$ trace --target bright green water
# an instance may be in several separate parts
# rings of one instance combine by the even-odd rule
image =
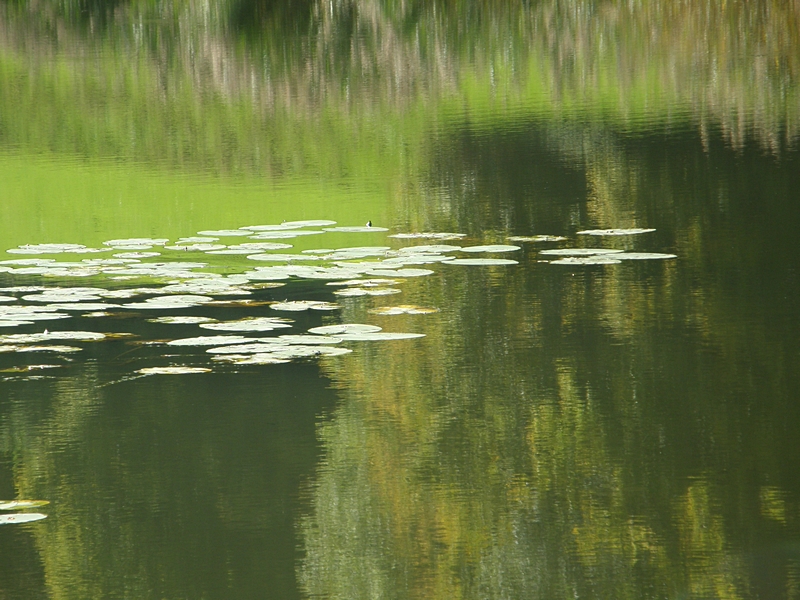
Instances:
[[[459,246],[506,242],[511,235],[563,235],[566,242],[520,243],[516,265],[497,267],[426,265],[434,274],[400,281],[397,295],[343,298],[322,280],[290,280],[284,287],[256,289],[249,300],[314,299],[341,303],[337,313],[278,313],[267,304],[218,304],[159,311],[121,309],[0,330],[2,334],[81,329],[132,336],[78,344],[76,354],[0,352],[0,499],[44,499],[44,521],[0,526],[0,596],[12,598],[722,598],[800,598],[800,374],[798,245],[800,172],[800,11],[790,3],[700,3],[542,2],[530,7],[499,3],[254,1],[93,3],[68,1],[2,4],[0,13],[0,251],[27,244],[76,243],[95,247],[112,238],[193,236],[199,231],[313,218],[388,227],[388,232],[322,234],[289,240],[292,250],[427,243],[386,237],[397,232],[446,231],[466,233]],[[369,323],[426,337],[388,342],[344,342],[353,353],[259,366],[213,362],[204,347],[174,347],[151,341],[230,332],[147,322],[167,313],[232,319],[277,315],[294,318],[291,329],[245,335],[268,337],[330,323]],[[677,254],[677,259],[605,265],[553,265],[539,250],[573,245]],[[144,282],[0,272],[0,286],[139,286]],[[254,261],[191,252],[177,259],[215,261],[218,273],[242,272]],[[210,368],[206,374],[137,376],[138,369],[169,364]],[[440,310],[428,315],[378,316],[370,308],[415,303]],[[652,227],[655,233],[599,238],[576,234],[582,229]],[[1,292],[15,297],[5,305],[36,304],[22,291]],[[66,262],[111,254],[43,256]],[[40,257],[4,253],[0,260]]]

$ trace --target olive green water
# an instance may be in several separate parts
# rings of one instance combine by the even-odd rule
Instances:
[[[800,598],[800,243],[800,10],[795,3],[499,2],[338,1],[64,2],[0,4],[0,251],[27,244],[73,243],[96,247],[111,239],[195,236],[200,231],[321,218],[359,226],[369,221],[390,231],[321,234],[288,240],[291,250],[441,242],[388,238],[403,232],[462,232],[461,246],[516,243],[522,250],[492,256],[519,261],[507,266],[422,265],[434,274],[401,280],[398,295],[344,298],[322,280],[287,280],[284,287],[253,290],[250,300],[320,299],[342,304],[336,313],[277,313],[268,304],[199,306],[173,311],[123,310],[1,329],[0,335],[77,329],[131,335],[88,344],[73,354],[0,352],[0,500],[47,499],[43,521],[0,526],[0,597],[85,599],[378,598]],[[204,348],[139,342],[228,333],[146,321],[163,315],[291,317],[293,334],[325,323],[365,323],[426,335],[419,339],[344,343],[353,353],[247,367],[211,361]],[[542,249],[586,246],[675,254],[678,258],[605,265],[557,265]],[[122,287],[126,281],[2,272],[0,286]],[[438,308],[432,315],[378,316],[369,310],[402,303]],[[172,365],[209,368],[196,374],[136,376],[141,368]],[[581,229],[654,228],[655,232],[619,237],[580,236]],[[565,235],[563,242],[508,242],[507,236]],[[249,260],[242,256],[218,271],[240,272]],[[43,257],[1,253],[0,260]],[[194,251],[185,260],[210,260]]]

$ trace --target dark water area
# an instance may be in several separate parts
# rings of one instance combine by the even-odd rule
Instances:
[[[210,3],[13,2],[0,5],[0,555],[0,598],[675,598],[800,599],[800,277],[798,273],[800,176],[800,11],[792,3],[598,3],[302,2],[221,0]],[[374,325],[334,333],[319,326]]]

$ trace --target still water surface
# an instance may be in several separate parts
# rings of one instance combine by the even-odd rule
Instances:
[[[110,239],[195,237],[200,232],[318,218],[373,229],[267,240],[220,235],[214,244],[286,242],[272,253],[371,246],[390,248],[352,262],[384,260],[406,246],[512,244],[520,250],[450,256],[511,259],[518,264],[487,266],[424,264],[430,275],[396,278],[390,295],[343,297],[328,280],[309,278],[229,280],[243,296],[208,290],[212,303],[65,311],[69,318],[2,327],[0,334],[85,331],[106,333],[102,341],[51,341],[80,351],[0,352],[0,499],[47,499],[44,521],[0,526],[0,596],[12,598],[800,598],[800,319],[798,255],[800,172],[800,11],[790,3],[684,3],[679,7],[610,2],[539,2],[535,7],[437,2],[268,2],[221,0],[205,4],[18,2],[0,6],[0,251],[32,244],[69,243],[104,249]],[[155,246],[136,268],[161,261],[207,263],[172,274],[72,273],[4,263],[1,307],[46,304],[24,297],[45,288],[156,289],[206,273],[229,276],[280,263]],[[362,323],[425,336],[392,341],[342,341],[351,353],[254,366],[213,360],[210,346],[169,346],[169,340],[221,334],[271,338],[336,323]],[[555,264],[545,250],[572,246],[674,254],[677,258],[602,265]],[[275,331],[228,331],[150,321],[160,316],[196,316],[227,322],[250,316],[293,319]],[[79,262],[135,249],[92,254],[0,254],[0,260],[39,259]],[[337,302],[334,311],[279,312],[269,303],[286,300]],[[139,370],[170,365],[209,369],[185,375],[147,375]],[[611,228],[655,228],[637,235],[596,237],[578,231]],[[385,316],[371,310],[413,304],[439,312]],[[456,232],[455,241],[390,237],[412,232]],[[563,241],[508,241],[509,236],[563,235]],[[155,295],[140,291],[134,298],[87,300],[126,305]]]

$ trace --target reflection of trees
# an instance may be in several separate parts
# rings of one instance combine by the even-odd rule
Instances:
[[[588,241],[679,253],[679,261],[593,269],[565,269],[532,263],[532,250],[519,269],[478,271],[443,270],[442,285],[423,282],[411,292],[445,309],[428,321],[391,322],[399,331],[417,323],[430,335],[418,343],[370,348],[330,371],[349,399],[320,432],[327,451],[314,492],[314,512],[302,525],[307,554],[301,576],[312,597],[620,597],[674,597],[739,598],[791,594],[800,562],[788,549],[773,561],[769,582],[762,581],[760,546],[791,538],[798,525],[785,520],[798,505],[795,443],[799,411],[789,403],[800,387],[789,357],[798,355],[798,342],[782,330],[797,319],[797,279],[793,274],[793,232],[799,224],[793,200],[800,174],[792,155],[781,161],[744,147],[737,155],[715,137],[704,142],[694,135],[616,140],[608,136],[586,137],[580,145],[558,140],[545,127],[521,133],[516,124],[442,147],[435,194],[453,199],[453,216],[460,227],[475,223],[503,232],[508,214],[516,233],[563,233],[573,204],[579,208],[576,226],[658,225],[658,232],[634,240]],[[585,166],[582,182],[537,144],[543,136]],[[530,169],[518,169],[503,159],[521,152],[530,159]],[[548,178],[547,196],[536,202],[540,176]],[[466,180],[471,181],[471,195],[459,197]],[[583,184],[587,201],[574,197]]]
[[[520,4],[432,2],[282,2],[275,0],[242,0],[212,3],[96,3],[83,1],[4,4],[0,20],[0,43],[4,49],[0,100],[6,107],[2,130],[7,142],[94,156],[123,155],[170,164],[273,173],[319,169],[335,173],[339,147],[352,146],[396,164],[407,150],[418,156],[424,131],[446,129],[451,112],[468,113],[473,124],[479,124],[501,109],[521,114],[609,124],[628,129],[692,122],[705,134],[719,124],[731,144],[740,149],[750,131],[767,147],[777,151],[798,134],[798,15],[796,3],[688,3],[677,9],[656,4],[612,2],[545,2],[530,8]],[[20,116],[18,98],[36,97]],[[353,172],[359,165],[346,165],[340,171]]]
[[[294,567],[297,546],[292,520],[298,510],[298,486],[315,461],[314,420],[328,397],[316,372],[309,378],[306,366],[286,373],[288,379],[274,378],[254,392],[248,376],[201,381],[157,382],[153,378],[102,388],[98,370],[89,363],[80,372],[52,382],[52,394],[41,392],[48,382],[17,384],[0,433],[3,455],[12,457],[16,497],[49,499],[48,520],[24,533],[34,537],[38,559],[9,553],[5,559],[10,567],[27,558],[33,564],[41,563],[47,598],[252,597],[296,598]],[[9,592],[9,597],[22,597],[34,587],[28,582]]]

